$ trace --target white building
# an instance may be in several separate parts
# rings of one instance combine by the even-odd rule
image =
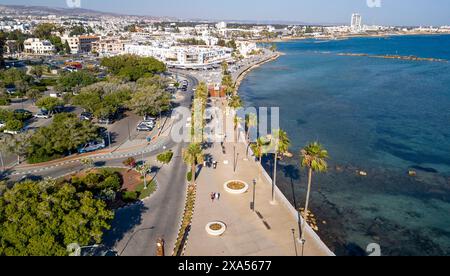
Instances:
[[[353,32],[360,32],[362,29],[362,18],[360,14],[355,13],[353,14],[352,15],[351,24],[351,28]]]
[[[37,38],[31,38],[24,41],[24,49],[26,53],[36,54],[41,55],[49,55],[53,54],[56,50],[54,46],[55,45],[52,45],[50,41],[46,40],[41,40]]]
[[[170,67],[187,68],[203,68],[215,64],[220,64],[224,61],[230,61],[232,58],[232,49],[222,47],[200,46],[177,46],[167,47],[152,45],[143,45],[127,44],[123,47],[125,48],[124,53],[148,57],[153,57],[165,63]]]
[[[258,50],[257,45],[256,43],[244,41],[236,41],[239,53],[245,57],[248,57],[250,54],[251,53],[257,50]]]
[[[67,42],[71,50],[71,54],[75,54],[79,53],[80,49],[79,37],[77,36],[70,36],[64,35],[66,36],[61,37],[61,40],[64,45]]]

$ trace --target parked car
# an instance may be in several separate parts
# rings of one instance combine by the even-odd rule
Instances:
[[[97,120],[98,124],[107,125],[113,124],[114,122],[113,118],[101,118]]]
[[[86,153],[96,151],[102,149],[103,149],[106,147],[106,143],[104,139],[98,139],[100,140],[92,141],[83,146],[77,149],[80,154],[82,153]]]
[[[93,115],[91,113],[87,112],[83,112],[83,114],[82,112],[79,118],[81,119],[79,120],[92,121],[93,117]]]
[[[40,119],[47,119],[51,118],[51,115],[49,113],[45,112],[40,112],[36,114],[35,113],[34,117]]]
[[[141,131],[146,131],[148,132],[153,130],[154,126],[154,125],[149,123],[143,122],[142,122],[138,124],[136,129],[140,132]]]

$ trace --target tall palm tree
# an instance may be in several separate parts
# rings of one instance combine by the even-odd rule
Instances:
[[[286,132],[280,129],[276,131],[274,136],[276,140],[275,142],[274,163],[274,173],[272,189],[272,202],[275,202],[275,190],[277,178],[277,163],[279,155],[282,155],[288,152],[291,143],[289,138]]]
[[[203,162],[204,158],[203,151],[200,144],[196,143],[191,143],[183,152],[183,159],[186,164],[190,166],[191,166],[191,175],[192,173],[191,182],[191,186],[195,186],[195,178],[196,166],[201,163]]]
[[[239,124],[242,122],[241,116],[240,118],[238,115],[235,115],[234,118],[233,122],[234,122],[235,141],[237,143],[239,142],[238,131]]]
[[[246,130],[246,137],[249,144],[250,142],[250,131],[252,128],[257,126],[257,115],[254,113],[249,113],[251,114],[247,114],[245,118]]]
[[[264,154],[264,143],[261,137],[259,138],[258,138],[256,142],[251,144],[251,148],[255,156],[256,157],[257,157],[261,166],[262,166],[262,157]]]
[[[303,246],[305,242],[305,229],[307,222],[307,216],[309,203],[309,199],[311,190],[311,185],[313,172],[317,172],[320,173],[328,171],[328,165],[326,161],[329,158],[328,151],[324,149],[322,145],[317,142],[313,142],[308,145],[303,149],[301,151],[301,166],[308,168],[308,183],[306,199],[302,225],[301,238]]]

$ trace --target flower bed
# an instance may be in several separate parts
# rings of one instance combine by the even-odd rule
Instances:
[[[208,234],[212,236],[220,236],[224,234],[226,230],[226,226],[224,223],[220,222],[211,222],[206,225],[205,229]]]
[[[249,188],[249,185],[246,183],[242,181],[236,180],[231,180],[233,181],[229,181],[224,184],[224,188],[228,193],[235,194],[242,194],[247,192]]]

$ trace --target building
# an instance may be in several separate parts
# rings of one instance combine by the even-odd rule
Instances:
[[[175,46],[167,47],[151,45],[145,45],[127,44],[123,47],[125,48],[124,53],[148,57],[153,57],[167,64],[169,67],[186,68],[192,69],[203,68],[216,64],[220,64],[224,61],[230,61],[232,58],[232,49],[215,46],[214,47],[208,46]]]
[[[100,38],[97,36],[85,35],[81,35],[83,36],[79,36],[79,48],[81,52],[91,52],[92,50],[93,43],[98,41]]]
[[[50,41],[46,40],[41,40],[37,38],[31,38],[24,41],[24,51],[27,53],[41,55],[49,55],[54,54],[56,50],[54,46],[55,45],[52,45]]]
[[[67,42],[71,50],[71,54],[76,54],[80,52],[80,42],[79,37],[75,36],[73,36],[71,37],[66,35],[66,36],[61,37],[62,43],[66,44],[65,43]]]
[[[351,26],[351,30],[354,32],[358,32],[362,31],[362,18],[360,14],[354,13],[353,15],[352,13]]]
[[[92,43],[92,52],[95,52],[102,56],[106,56],[115,55],[119,54],[125,51],[125,43],[116,39],[108,38],[110,39],[102,39]]]
[[[248,57],[252,53],[258,50],[257,44],[253,42],[241,41],[236,41],[239,53],[245,57]]]

